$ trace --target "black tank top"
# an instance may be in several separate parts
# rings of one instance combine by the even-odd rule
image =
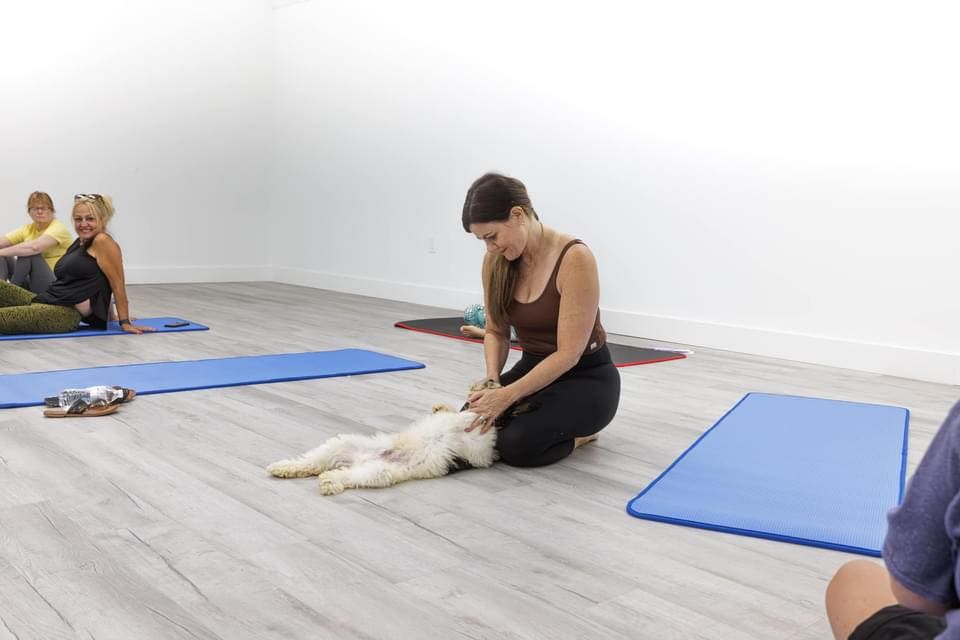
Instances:
[[[561,263],[568,250],[575,244],[584,244],[579,240],[571,240],[562,250],[544,290],[540,297],[528,303],[523,303],[514,299],[507,311],[510,323],[515,328],[522,350],[537,355],[549,355],[557,350],[557,329],[561,297],[557,287],[557,277]],[[582,355],[593,353],[600,349],[606,342],[606,333],[600,321],[600,313],[598,309],[593,328],[585,349]]]
[[[91,307],[91,315],[82,319],[95,329],[106,329],[112,290],[108,280],[94,257],[87,253],[85,246],[77,239],[57,263],[54,270],[55,280],[46,291],[35,298],[35,302],[65,306],[71,306],[90,299]]]

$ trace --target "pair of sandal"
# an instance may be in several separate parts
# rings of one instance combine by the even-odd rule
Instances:
[[[82,399],[76,399],[67,409],[60,408],[59,396],[53,396],[45,398],[45,405],[50,408],[44,410],[44,416],[51,418],[78,417],[97,417],[111,414],[116,412],[121,404],[132,401],[136,395],[135,390],[118,386],[111,387],[122,394],[109,403],[103,400],[95,400],[89,403]]]

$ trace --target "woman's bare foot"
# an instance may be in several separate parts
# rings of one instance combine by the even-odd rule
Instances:
[[[593,435],[582,437],[575,437],[575,448],[578,448],[582,446],[590,443],[598,439],[599,434],[591,434]]]
[[[464,325],[460,327],[460,333],[466,337],[478,339],[483,339],[485,336],[485,329],[471,325]]]

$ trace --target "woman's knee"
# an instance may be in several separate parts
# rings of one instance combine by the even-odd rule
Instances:
[[[828,604],[833,596],[840,592],[846,591],[850,585],[856,583],[858,578],[864,571],[863,564],[873,564],[866,560],[857,560],[849,561],[843,565],[835,572],[827,586],[826,593]]]
[[[35,297],[33,293],[20,287],[16,286],[11,283],[0,281],[0,307],[13,307],[25,305],[29,305]]]
[[[74,308],[34,303],[5,308],[0,313],[0,333],[5,334],[67,333],[74,331],[79,327],[80,315]]]
[[[10,279],[11,283],[25,288],[29,288],[29,284],[34,277],[35,273],[42,276],[44,270],[48,269],[45,261],[40,253],[32,256],[24,256],[18,257],[12,269]]]
[[[889,576],[884,567],[872,561],[861,559],[857,559],[848,562],[841,566],[833,576],[827,588],[828,598],[830,593],[835,592],[847,593],[865,584],[873,584],[880,582],[884,585],[888,584]]]
[[[533,437],[529,430],[524,430],[521,425],[513,425],[498,432],[497,446],[500,461],[511,466],[522,467],[534,467],[547,465],[565,457],[573,450],[573,439],[557,443],[545,442],[541,439]]]
[[[885,569],[877,563],[866,560],[853,560],[843,565],[833,576],[826,589],[825,601],[828,618],[836,638],[846,640],[856,627],[873,614],[885,607],[897,603],[889,587],[889,575]]]
[[[529,444],[523,436],[522,429],[507,427],[498,431],[496,446],[499,453],[499,458],[501,461],[514,466],[520,466],[513,463],[526,457],[529,449]]]

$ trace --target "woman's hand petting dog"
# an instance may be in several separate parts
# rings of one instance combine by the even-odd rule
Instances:
[[[487,389],[496,389],[501,387],[500,383],[492,377],[486,377],[473,382],[468,386],[468,398],[476,392]]]
[[[480,427],[480,434],[484,434],[493,427],[496,419],[508,409],[516,401],[508,387],[502,387],[491,389],[484,389],[471,394],[468,399],[469,410],[479,416],[464,430],[468,432]]]

